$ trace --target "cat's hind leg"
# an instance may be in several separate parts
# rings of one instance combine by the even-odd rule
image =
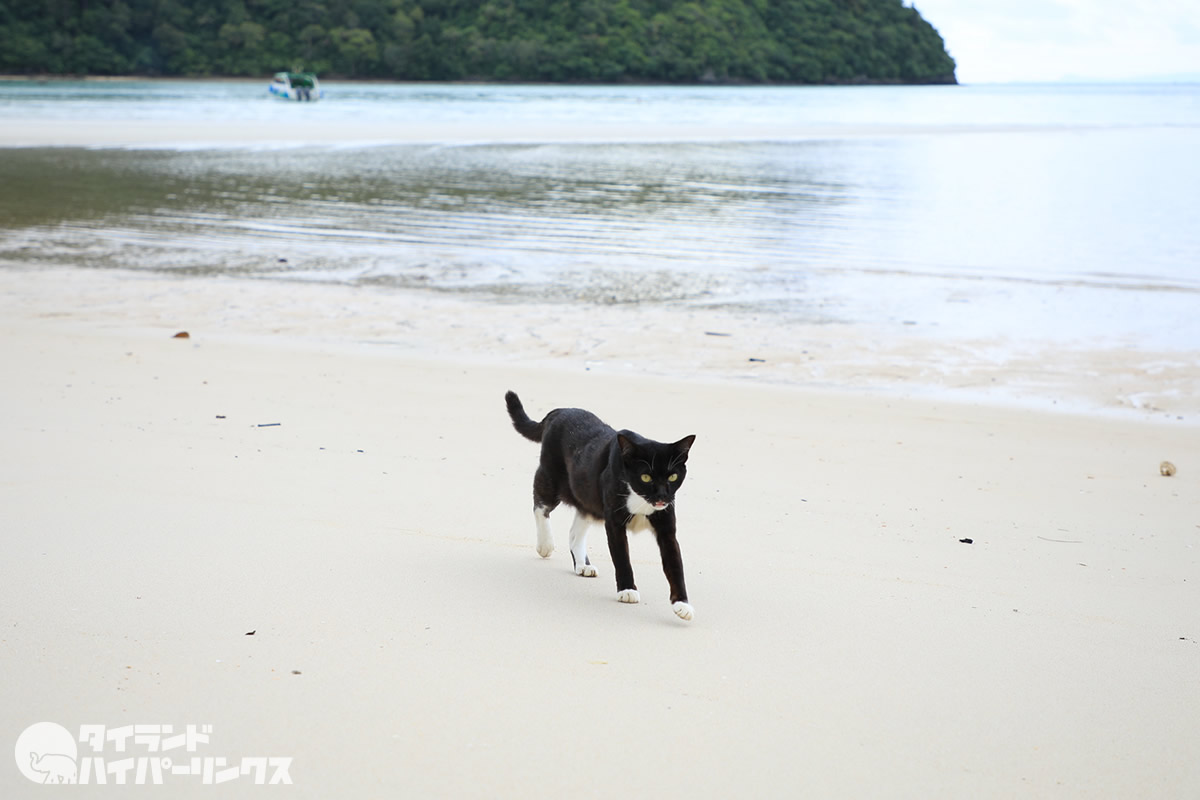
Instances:
[[[550,509],[540,506],[535,506],[534,513],[537,536],[536,551],[541,558],[547,558],[552,555],[554,548],[553,540],[549,525],[549,519]]]
[[[595,577],[597,573],[595,568],[588,559],[586,542],[588,530],[593,521],[590,517],[578,509],[570,530],[570,549],[576,574],[585,577]]]
[[[549,473],[540,466],[535,475],[533,488],[535,525],[537,534],[536,551],[542,558],[547,558],[553,553],[554,545],[548,519],[551,512],[559,503],[557,490]]]

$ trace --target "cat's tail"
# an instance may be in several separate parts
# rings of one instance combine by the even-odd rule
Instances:
[[[514,427],[518,433],[534,442],[541,442],[543,433],[543,422],[534,422],[526,413],[518,396],[512,390],[505,393],[506,406]]]

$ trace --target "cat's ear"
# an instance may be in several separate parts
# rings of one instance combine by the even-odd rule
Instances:
[[[618,433],[617,438],[618,444],[624,457],[631,457],[635,450],[634,443],[622,433]]]
[[[686,456],[688,453],[696,437],[695,435],[690,435],[673,444],[673,446],[678,453],[682,456]]]

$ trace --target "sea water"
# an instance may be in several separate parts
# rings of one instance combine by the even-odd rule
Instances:
[[[302,105],[268,98],[264,82],[178,81],[0,81],[0,209],[0,264],[53,264],[399,288],[537,303],[662,305],[749,311],[794,322],[891,325],[950,339],[1068,341],[1160,350],[1197,350],[1200,340],[1200,85],[868,87],[592,87],[325,83],[325,100]],[[43,146],[39,132],[69,131],[71,146]],[[118,125],[128,138],[89,140],[89,130]]]

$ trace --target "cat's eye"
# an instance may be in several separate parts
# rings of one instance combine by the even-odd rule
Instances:
[[[650,483],[652,479],[649,474],[643,474],[639,477],[643,483]]]
[[[679,478],[678,473],[673,473],[668,476],[668,481],[672,482],[676,482]]]

